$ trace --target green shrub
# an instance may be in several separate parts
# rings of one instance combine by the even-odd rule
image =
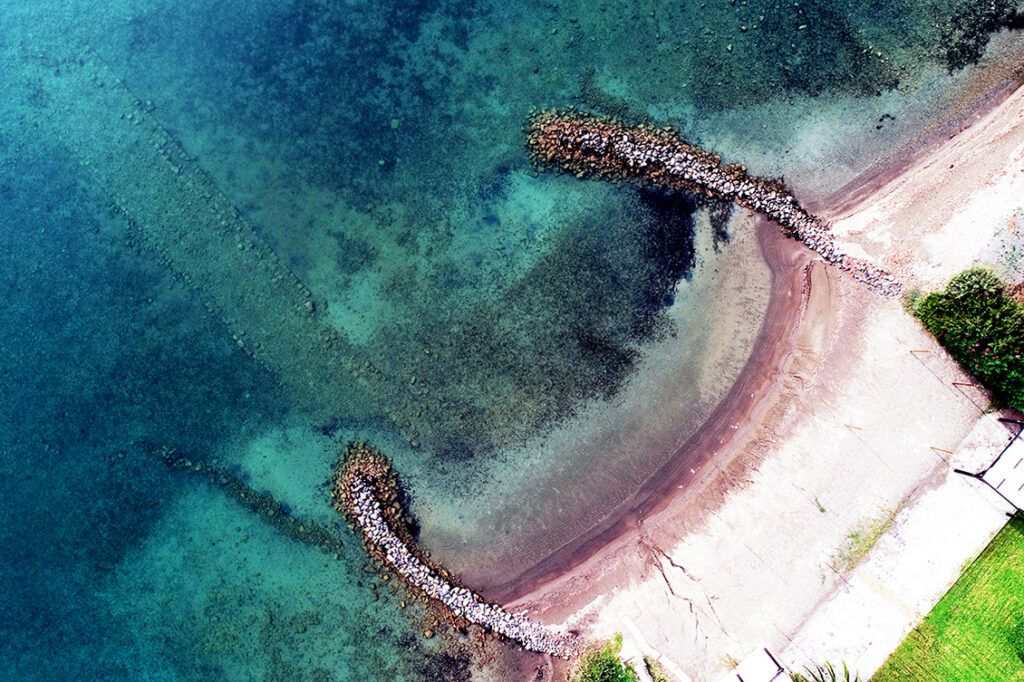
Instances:
[[[998,401],[1017,409],[1024,408],[1024,308],[1007,294],[1005,285],[991,272],[983,268],[971,268],[954,277],[943,292],[932,293],[915,302],[912,307],[914,313],[945,348],[984,385],[991,390]]]
[[[918,308],[924,297],[923,292],[918,288],[912,288],[903,290],[901,295],[901,299],[904,310],[909,313],[916,316]]]
[[[987,268],[976,266],[964,271],[953,277],[947,285],[945,293],[949,297],[960,299],[982,293],[993,295],[1000,295],[1004,293],[1005,287],[999,277]]]
[[[1011,629],[1010,636],[1010,640],[1015,652],[1022,662],[1024,662],[1024,616],[1021,616]]]
[[[662,666],[657,660],[645,655],[643,658],[646,669],[653,682],[671,682],[670,678],[666,675]]]
[[[792,682],[860,682],[859,674],[851,673],[844,661],[842,664],[842,673],[835,670],[831,663],[827,662],[823,664],[817,665],[813,668],[805,668],[806,675],[798,673],[791,673],[790,675]]]
[[[613,639],[601,645],[589,649],[581,658],[569,679],[572,682],[638,682],[638,675],[633,665],[629,664],[623,664],[618,657],[622,644],[621,635],[616,634]]]

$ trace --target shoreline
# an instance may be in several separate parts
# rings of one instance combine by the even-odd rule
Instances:
[[[706,486],[709,473],[707,466],[738,437],[743,437],[747,424],[739,430],[730,428],[738,415],[754,414],[765,411],[764,400],[771,387],[771,378],[788,353],[784,338],[801,315],[801,300],[805,268],[812,257],[799,241],[783,236],[775,224],[758,217],[754,221],[759,247],[771,273],[773,293],[755,343],[755,348],[736,381],[704,422],[632,496],[625,505],[627,511],[611,522],[592,529],[568,546],[564,546],[512,580],[500,581],[501,569],[485,577],[482,592],[489,599],[512,604],[526,600],[624,542],[648,519],[698,493]],[[695,452],[701,453],[695,458],[685,456]],[[697,469],[696,476],[690,474],[690,468]]]
[[[1024,85],[1024,76],[1007,78],[975,100],[968,102],[958,111],[950,112],[943,118],[937,121],[849,182],[821,198],[806,201],[810,208],[834,219],[865,203],[887,185],[911,168],[920,163],[944,143],[970,128],[976,120],[1000,106]]]
[[[598,596],[630,580],[618,565],[624,554],[645,545],[653,533],[677,538],[686,534],[686,528],[673,532],[662,527],[670,512],[684,512],[693,524],[713,513],[735,486],[735,475],[759,464],[759,458],[744,457],[743,445],[750,442],[771,411],[786,412],[785,366],[790,357],[799,352],[800,336],[822,336],[821,325],[825,328],[824,338],[841,322],[835,272],[815,266],[816,255],[797,241],[783,237],[775,225],[759,219],[758,233],[761,249],[772,271],[772,293],[768,312],[749,361],[735,384],[704,424],[630,500],[628,514],[556,552],[524,574],[489,590],[489,597],[497,595],[511,606],[542,614],[547,621],[558,621],[576,613]],[[1022,88],[1020,78],[1006,78],[981,96],[946,117],[826,199],[807,203],[833,220],[869,203],[875,194],[938,151],[948,141],[1003,104]],[[690,463],[681,454],[698,451],[701,468],[696,477],[687,476]],[[688,508],[700,497],[699,509]],[[688,480],[684,489],[676,487]]]

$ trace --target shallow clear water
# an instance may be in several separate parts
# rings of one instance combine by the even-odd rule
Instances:
[[[441,653],[386,589],[371,590],[362,550],[325,501],[331,462],[347,439],[368,438],[391,455],[409,487],[425,545],[467,574],[498,561],[523,571],[543,556],[538,537],[557,544],[601,519],[601,508],[637,489],[703,421],[743,366],[764,313],[770,282],[752,234],[731,232],[694,200],[533,171],[524,152],[522,126],[532,107],[573,106],[664,124],[760,174],[785,175],[804,196],[819,196],[850,179],[953,102],[974,72],[957,70],[980,54],[1001,10],[958,0],[843,4],[822,2],[561,3],[103,2],[28,3],[0,2],[0,138],[2,242],[0,509],[4,513],[0,674],[9,679],[461,679],[470,667]],[[322,523],[346,543],[338,558],[286,536],[208,480],[168,468],[153,453],[165,446],[222,467],[283,503],[289,515]]]

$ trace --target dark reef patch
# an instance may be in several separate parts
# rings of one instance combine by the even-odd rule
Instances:
[[[660,7],[654,13],[605,5],[605,12],[582,19],[588,35],[601,35],[612,30],[604,21],[610,16],[619,19],[617,41],[634,45],[657,46],[658,59],[612,50],[604,63],[594,61],[584,46],[577,49],[579,99],[588,109],[639,123],[647,121],[649,113],[641,102],[658,102],[658,94],[673,86],[691,94],[696,111],[721,111],[734,107],[787,99],[795,95],[819,96],[828,94],[875,95],[917,78],[923,65],[944,63],[952,72],[978,61],[992,34],[1006,28],[1021,28],[1021,15],[1011,0],[980,3],[962,0],[838,3],[827,0],[807,0],[797,3],[751,0],[741,3],[686,3]],[[602,86],[601,72],[636,69],[637,61],[646,65],[643,79],[631,82],[632,98],[620,97]]]
[[[1005,29],[1017,29],[1024,28],[1024,15],[1013,0],[994,0],[990,2],[957,4],[945,20],[942,33],[942,43],[948,68],[952,72],[978,62],[993,33]]]
[[[387,351],[386,363],[396,376],[415,377],[415,391],[426,391],[421,401],[436,426],[430,437],[432,450],[443,457],[465,458],[488,453],[500,446],[517,443],[575,413],[587,400],[611,397],[618,392],[642,355],[642,345],[672,332],[665,310],[679,281],[688,276],[695,263],[693,239],[695,200],[687,194],[628,188],[625,201],[613,199],[578,224],[563,226],[544,253],[516,284],[492,301],[455,309],[422,308],[411,315],[400,328],[388,328],[374,345]],[[421,297],[416,306],[431,305]]]
[[[347,275],[368,267],[374,262],[378,255],[379,249],[373,245],[355,237],[351,237],[340,231],[332,231],[328,233],[336,242],[339,254],[338,265],[340,272]]]
[[[418,678],[427,682],[469,682],[472,678],[472,660],[468,653],[462,652],[455,654],[445,653],[427,654],[417,670]]]

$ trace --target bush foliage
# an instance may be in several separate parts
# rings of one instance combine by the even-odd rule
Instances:
[[[845,661],[842,664],[842,672],[837,671],[829,661],[823,664],[815,665],[814,668],[805,668],[806,674],[796,673],[789,674],[793,682],[862,682],[858,673],[851,673]]]
[[[569,678],[570,682],[638,682],[639,678],[634,666],[630,664],[623,664],[618,657],[622,644],[621,635],[616,635],[613,639],[599,646],[591,649],[582,656],[573,673]]]
[[[643,658],[646,669],[653,682],[671,682],[670,678],[666,675],[662,666],[657,660],[649,656],[645,655]]]
[[[1012,627],[1010,633],[1010,641],[1018,657],[1024,662],[1024,616],[1021,616]]]
[[[991,390],[998,401],[1019,410],[1024,409],[1024,308],[1010,296],[1001,280],[988,269],[975,267],[956,275],[943,291],[905,301],[911,310],[946,349],[984,385]]]

